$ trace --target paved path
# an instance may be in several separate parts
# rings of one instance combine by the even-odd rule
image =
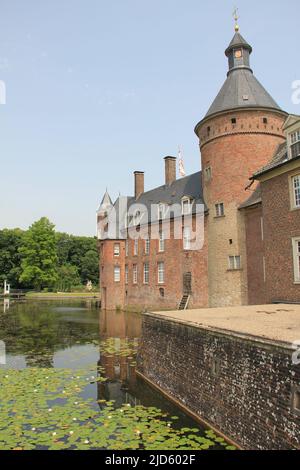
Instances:
[[[250,336],[276,341],[288,343],[292,343],[298,340],[300,343],[300,305],[288,305],[284,304],[275,305],[232,307],[220,308],[200,309],[181,311],[152,312],[157,316],[166,318],[175,321],[209,329],[220,330]]]

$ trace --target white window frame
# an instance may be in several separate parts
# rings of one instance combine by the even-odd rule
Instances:
[[[129,253],[129,242],[127,238],[125,241],[125,256],[127,257]]]
[[[229,270],[233,271],[234,270],[240,270],[241,268],[241,256],[239,255],[230,255],[228,259],[229,266]],[[233,260],[233,264],[232,262]]]
[[[143,268],[143,283],[145,284],[149,284],[150,276],[150,269],[149,262],[145,262],[147,263],[144,263]]]
[[[292,184],[293,202],[293,207],[297,209],[299,209],[300,207],[300,174],[292,176],[291,181],[292,179]],[[297,182],[297,186],[296,184],[296,180],[298,180]]]
[[[300,142],[300,128],[298,129],[297,129],[290,134],[290,144],[293,145],[299,142]]]
[[[216,216],[217,217],[224,217],[225,213],[224,203],[222,202],[220,203],[215,204]]]
[[[121,280],[121,267],[117,265],[115,265],[114,268],[114,282],[119,283]]]
[[[192,212],[192,208],[193,200],[189,197],[185,197],[181,199],[182,211],[182,215],[190,215]],[[187,207],[187,211],[186,209]]]
[[[189,227],[184,227],[183,230],[183,249],[186,250],[190,250],[191,248],[191,228]]]
[[[148,236],[145,240],[145,255],[149,255],[150,253],[150,237]]]
[[[128,265],[125,265],[125,284],[128,284],[129,278],[129,269]]]
[[[120,257],[120,243],[114,243],[114,257]]]
[[[158,219],[161,220],[165,219],[167,214],[168,208],[168,207],[166,203],[159,203],[158,206]]]
[[[164,252],[165,250],[165,240],[164,233],[165,232],[161,231],[159,233],[159,252]]]
[[[157,273],[158,271],[158,284],[164,284],[165,282],[165,263],[161,261],[162,262],[158,262],[157,269],[158,267]]]
[[[138,244],[138,239],[134,239],[134,247],[133,252],[134,256],[138,256],[138,247],[139,249]]]
[[[292,239],[293,253],[294,277],[294,282],[298,284],[300,284],[300,237],[297,237]]]
[[[133,264],[133,284],[137,284],[138,282],[138,268],[137,264]]]

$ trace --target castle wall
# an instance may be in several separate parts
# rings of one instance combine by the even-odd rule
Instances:
[[[300,449],[300,422],[299,405],[295,399],[299,396],[300,366],[293,364],[292,358],[293,350],[289,343],[278,344],[267,340],[201,327],[185,324],[182,317],[177,321],[152,315],[144,315],[143,320],[141,343],[138,358],[138,372],[172,399],[176,400],[197,417],[224,434],[243,448],[257,450]]]
[[[209,294],[210,306],[242,305],[248,303],[247,271],[246,236],[244,214],[238,210],[239,205],[250,195],[245,190],[253,173],[269,162],[278,146],[285,139],[282,128],[286,117],[285,113],[267,110],[247,110],[227,112],[221,115],[214,116],[204,121],[197,126],[196,131],[200,140],[204,195],[204,199],[209,209],[208,234],[209,243],[208,250],[208,262]],[[240,268],[231,270],[229,264],[229,256],[240,256],[241,264]],[[215,205],[223,202],[225,211],[223,217],[216,217],[216,210]],[[237,120],[235,124],[231,123],[233,119]],[[210,169],[209,177],[207,169]]]

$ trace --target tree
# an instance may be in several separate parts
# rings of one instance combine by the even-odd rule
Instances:
[[[65,264],[67,265],[59,266],[58,271],[59,281],[58,279],[57,287],[59,291],[67,292],[71,291],[72,288],[80,285],[81,284],[81,280],[79,276],[77,267],[69,264]]]
[[[13,288],[18,288],[22,287],[19,280],[21,273],[21,257],[19,251],[20,246],[21,248],[24,232],[19,229],[5,229],[0,231],[0,281],[2,282],[6,279],[11,284]]]
[[[20,277],[20,281],[35,288],[35,289],[40,290],[43,288],[50,288],[54,286],[58,279],[57,272],[57,250],[54,226],[45,216],[38,221],[34,223],[24,235],[23,244],[19,250],[22,258],[21,269],[22,267],[22,273]]]
[[[89,250],[82,259],[81,264],[81,281],[85,284],[87,283],[86,282],[90,280],[93,284],[97,284],[99,281],[99,260],[97,251],[91,250]]]

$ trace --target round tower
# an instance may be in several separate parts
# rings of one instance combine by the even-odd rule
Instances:
[[[248,299],[247,292],[245,233],[243,215],[239,209],[240,204],[252,194],[244,189],[249,185],[249,179],[254,172],[266,164],[272,157],[278,145],[284,142],[283,124],[287,116],[255,77],[250,66],[250,56],[253,49],[241,35],[236,26],[236,32],[225,53],[228,59],[229,70],[224,84],[203,120],[198,123],[195,130],[200,142],[204,199],[209,210],[208,221],[208,240],[209,290],[210,306],[221,306],[246,304]]]

